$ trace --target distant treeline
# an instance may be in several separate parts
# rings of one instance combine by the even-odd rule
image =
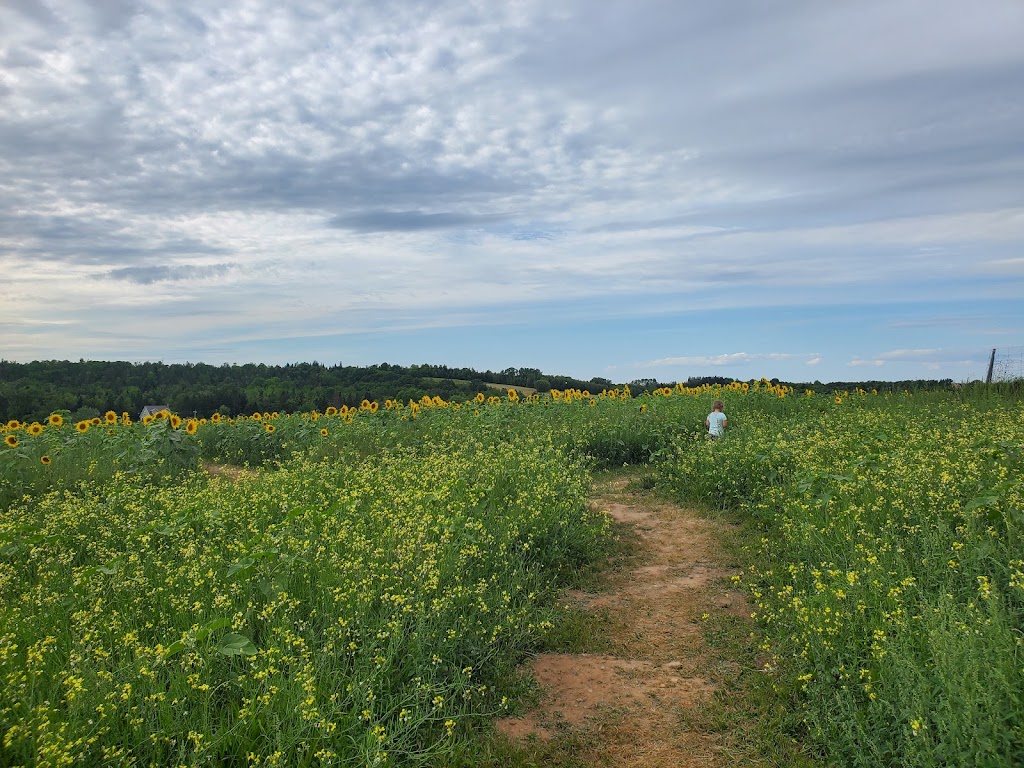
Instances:
[[[428,395],[450,400],[470,399],[478,392],[494,394],[493,384],[529,387],[544,391],[554,388],[602,389],[613,386],[609,379],[580,380],[564,376],[542,374],[537,368],[510,368],[497,372],[426,364],[407,366],[382,364],[365,367],[301,363],[279,366],[260,364],[226,365],[83,361],[0,362],[0,420],[40,421],[55,411],[67,411],[76,419],[97,417],[109,410],[137,417],[145,405],[166,405],[180,415],[207,417],[217,412],[228,416],[258,412],[300,412],[344,406],[358,406],[363,399],[382,402],[389,398],[406,402]]]
[[[435,395],[447,400],[468,400],[480,392],[494,394],[493,384],[534,388],[542,392],[552,389],[588,389],[595,393],[616,386],[611,380],[598,377],[586,381],[566,376],[546,374],[534,368],[508,368],[499,372],[427,364],[403,366],[384,363],[366,367],[301,363],[279,366],[260,364],[229,365],[142,363],[95,361],[42,361],[19,363],[0,360],[0,420],[41,421],[55,411],[67,411],[75,420],[103,415],[106,411],[127,412],[135,419],[145,405],[166,405],[180,415],[207,417],[216,412],[232,415],[260,412],[299,412],[360,404],[363,399],[381,402],[389,398],[405,402]],[[801,391],[808,388],[821,392],[861,389],[884,391],[950,388],[952,380],[941,380],[786,383]],[[677,383],[641,378],[628,383],[635,395]],[[705,384],[728,384],[734,379],[713,376],[689,378],[684,384],[693,388]]]

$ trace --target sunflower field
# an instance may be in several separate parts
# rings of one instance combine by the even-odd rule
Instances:
[[[643,464],[659,492],[743,519],[760,534],[740,581],[752,597],[764,681],[791,714],[792,734],[827,763],[849,765],[1024,765],[1024,511],[1024,408],[1018,394],[985,389],[944,393],[800,392],[762,380],[721,387],[664,388],[637,398],[627,389],[483,397],[459,403],[430,398],[297,414],[260,413],[192,420],[166,412],[137,423],[123,413],[72,424],[65,412],[38,423],[8,422],[0,433],[0,765],[436,766],[468,750],[523,689],[515,669],[553,629],[557,591],[608,551],[610,520],[587,503],[593,470]],[[715,398],[723,398],[730,428],[717,442],[705,439],[704,419]]]

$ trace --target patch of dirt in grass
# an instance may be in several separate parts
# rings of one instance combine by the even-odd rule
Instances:
[[[225,478],[229,480],[239,480],[245,477],[252,477],[257,473],[253,470],[233,465],[210,463],[204,463],[203,468],[211,477],[218,477]]]
[[[619,479],[596,486],[592,503],[635,534],[636,552],[627,565],[606,577],[606,583],[592,592],[575,590],[564,593],[564,605],[577,609],[601,611],[608,616],[607,629],[613,651],[609,654],[540,654],[529,667],[540,688],[539,706],[519,717],[501,719],[496,727],[510,739],[547,739],[564,732],[586,733],[589,754],[580,755],[584,763],[597,766],[645,766],[649,768],[735,765],[734,747],[727,732],[701,727],[701,717],[693,714],[709,704],[716,690],[736,674],[735,661],[722,658],[707,645],[701,622],[714,615],[730,614],[746,618],[751,613],[744,594],[733,587],[729,578],[740,571],[726,563],[721,541],[729,534],[727,522],[701,517],[696,511],[661,501]]]

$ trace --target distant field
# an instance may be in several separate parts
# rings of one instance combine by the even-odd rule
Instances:
[[[530,395],[538,391],[534,388],[529,387],[487,382],[487,386],[504,391],[510,390],[515,390],[522,394]]]
[[[486,386],[504,391],[511,389],[515,390],[522,394],[528,395],[536,392],[536,388],[522,386],[512,385],[490,382],[485,382]],[[470,385],[471,381],[467,379],[450,379],[457,384],[466,385]],[[437,377],[424,377],[424,381],[439,382],[444,381],[444,379]]]

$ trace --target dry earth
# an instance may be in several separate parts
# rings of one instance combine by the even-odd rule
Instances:
[[[739,572],[723,562],[722,543],[728,524],[699,516],[695,511],[654,499],[619,479],[596,486],[593,503],[635,534],[637,550],[628,567],[610,575],[599,592],[566,592],[565,603],[606,616],[611,650],[606,654],[541,654],[532,661],[530,670],[540,686],[540,705],[520,717],[499,720],[498,729],[512,740],[536,739],[547,740],[558,734],[578,734],[588,753],[577,756],[589,766],[643,766],[647,768],[734,765],[735,757],[728,733],[701,727],[695,712],[706,706],[720,683],[739,669],[708,647],[701,624],[705,617],[731,613],[748,618],[750,610],[743,594],[732,587],[729,577]]]

